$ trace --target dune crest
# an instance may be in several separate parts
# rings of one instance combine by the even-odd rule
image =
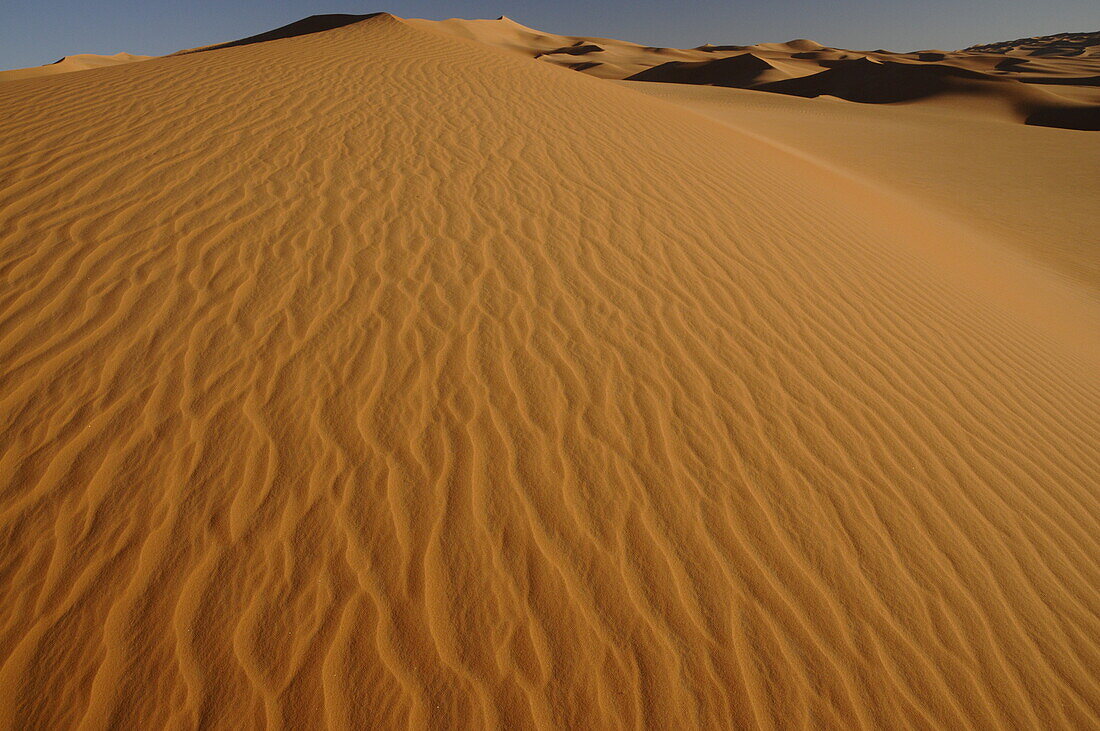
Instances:
[[[382,14],[325,30],[0,86],[0,409],[0,728],[324,727],[681,728],[1095,727],[1100,724],[1100,497],[1098,308],[1093,292],[1012,257],[982,266],[995,240],[743,130],[658,98],[431,26]],[[539,48],[571,48],[577,39],[546,37]],[[590,39],[610,56],[625,47]]]
[[[327,14],[313,15],[269,31],[240,39],[181,51],[176,54],[183,54],[228,48],[285,39],[327,31],[375,18],[394,18],[389,13],[373,13],[360,15],[344,14]]]
[[[87,54],[77,54],[66,56],[51,64],[41,66],[10,70],[0,71],[0,82],[45,76],[130,63],[147,60],[154,57],[121,52],[111,55]]]

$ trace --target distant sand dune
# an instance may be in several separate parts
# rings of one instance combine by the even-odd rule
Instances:
[[[122,52],[113,55],[77,54],[66,56],[51,64],[42,66],[0,71],[0,82],[58,74],[147,60],[154,57],[137,55]]]
[[[0,529],[0,727],[577,728],[1094,728],[1100,725],[1100,394],[1096,290],[1003,242],[991,225],[961,225],[953,212],[841,158],[805,154],[787,141],[636,90],[654,85],[612,83],[384,14],[320,32],[0,85]],[[1085,133],[1003,125],[1019,132],[1085,138]],[[811,100],[738,92],[803,105]]]
[[[604,78],[745,88],[804,97],[832,97],[865,104],[931,103],[956,105],[963,96],[969,111],[1033,125],[1089,130],[1100,130],[1100,94],[1094,90],[1100,63],[1088,44],[1099,42],[1100,34],[1068,34],[982,46],[955,52],[927,50],[910,53],[832,49],[807,39],[747,46],[706,44],[693,49],[657,49],[621,41],[545,34],[504,18],[497,20],[408,21],[417,27],[452,34]],[[582,64],[571,58],[582,49],[588,54]],[[1054,91],[1041,85],[1060,87]]]
[[[772,82],[789,77],[765,59],[750,52],[701,62],[669,62],[632,75],[628,80],[647,81],[657,81],[669,83],[692,83],[743,88],[759,83]]]
[[[1100,130],[1100,106],[1076,105],[1048,94],[1039,87],[1027,85],[1018,80],[995,78],[981,72],[952,65],[930,63],[918,64],[862,59],[837,62],[827,70],[807,76],[759,83],[752,87],[758,90],[808,97],[829,96],[862,103],[878,104],[914,101],[950,95],[954,98],[964,96],[972,100],[988,98],[1009,106],[1028,124],[1086,130]],[[1066,79],[1066,83],[1091,85],[1090,80]]]
[[[1025,38],[982,45],[972,46],[964,50],[972,52],[1004,54],[1015,56],[1024,56],[1047,57],[1051,56],[1074,57],[1100,57],[1100,31],[1093,32],[1065,33],[1039,37]]]

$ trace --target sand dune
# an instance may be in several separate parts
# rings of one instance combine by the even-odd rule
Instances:
[[[1085,130],[1100,130],[1100,96],[1092,90],[1100,77],[1081,75],[1100,71],[1100,63],[1068,66],[1050,63],[1043,67],[1025,66],[1026,62],[1007,64],[1003,60],[977,59],[928,50],[907,55],[878,51],[867,54],[840,53],[833,50],[796,51],[781,60],[775,57],[777,44],[760,44],[757,49],[770,45],[771,59],[750,51],[705,61],[670,61],[627,77],[631,81],[654,81],[739,88],[813,98],[823,96],[867,104],[886,104],[928,101],[980,110],[991,116],[1002,116],[1035,125]],[[806,63],[819,67],[810,71]]]
[[[1100,57],[1100,31],[1096,32],[1066,33],[1047,36],[1025,38],[988,44],[971,46],[966,51],[982,53],[1003,54],[1014,56],[1033,56],[1040,57],[1049,56],[1072,57],[1076,56],[1087,57]]]
[[[604,78],[748,88],[805,97],[833,97],[866,104],[923,103],[958,105],[961,98],[970,112],[1035,125],[1085,130],[1100,130],[1100,92],[1097,88],[1100,60],[1091,50],[1098,34],[1070,34],[1008,42],[951,52],[927,50],[905,53],[832,49],[808,38],[746,46],[706,44],[693,49],[663,49],[612,40],[545,34],[505,18],[494,20],[410,21],[418,27],[457,35]]]
[[[790,77],[764,58],[749,52],[712,60],[696,62],[669,62],[645,70],[629,77],[629,80],[674,83],[700,84],[744,88],[758,84],[785,80]]]
[[[652,47],[630,42],[604,38],[569,36],[547,33],[525,26],[507,17],[503,16],[495,20],[482,19],[470,20],[457,18],[443,21],[409,19],[404,21],[417,29],[459,37],[502,49],[511,53],[576,70],[601,78],[621,79],[660,63],[673,59],[698,59],[700,55],[698,51]]]
[[[175,55],[228,48],[284,39],[326,31],[367,20],[380,14],[375,13],[358,15],[346,14],[330,14],[314,15],[262,33],[236,40],[179,51]]]
[[[113,55],[77,54],[66,56],[51,64],[34,67],[0,71],[0,82],[21,79],[52,75],[147,60],[154,57],[121,52]]]
[[[500,727],[505,728],[1091,728],[1100,725],[1100,448],[1099,324],[1095,289],[986,224],[899,186],[850,153],[798,149],[799,140],[729,121],[727,105],[641,94],[674,84],[613,83],[496,46],[473,34],[381,15],[317,32],[0,85],[0,426],[0,728]],[[883,115],[944,113],[700,87],[678,88],[876,112],[868,131],[890,126]],[[1092,135],[992,122],[1063,149]],[[1023,198],[1029,185],[1024,173],[995,182]],[[552,38],[543,51],[573,47],[578,39]]]
[[[1043,266],[1090,287],[1100,288],[1100,261],[1095,254],[1100,244],[1095,201],[1100,199],[1100,136],[1009,124],[980,115],[965,114],[967,106],[861,106],[828,99],[808,99],[733,89],[684,85],[623,82],[631,88],[686,107],[783,146],[847,176],[892,189],[923,208],[939,210],[960,225],[988,232],[996,238],[998,254],[1014,250]]]
[[[825,71],[802,77],[754,83],[752,89],[804,97],[828,96],[866,104],[876,104],[946,99],[949,104],[958,105],[961,97],[972,108],[978,105],[1004,110],[1029,124],[1087,130],[1100,130],[1100,106],[1078,104],[1018,80],[993,77],[981,72],[956,65],[931,63],[917,64],[865,58],[837,62]]]
[[[907,53],[834,49],[808,39],[743,46],[705,44],[692,49],[657,48],[620,40],[544,33],[503,16],[496,19],[403,20],[414,28],[458,37],[601,78],[734,87],[806,97],[827,97],[867,104],[926,103],[959,106],[962,99],[969,112],[1033,125],[1100,131],[1100,33],[1063,34],[988,44],[953,52],[926,50]],[[255,36],[183,50],[176,55],[258,43],[326,31],[368,19],[373,15],[315,15]],[[125,54],[110,56],[73,56],[48,66],[0,72],[0,81],[67,72],[150,58]]]

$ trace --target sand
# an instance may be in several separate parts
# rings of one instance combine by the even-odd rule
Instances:
[[[1088,728],[1100,725],[1100,447],[1100,350],[1094,251],[994,223],[1035,189],[1016,151],[1070,155],[1090,166],[1091,132],[1031,127],[961,105],[953,127],[944,106],[891,107],[705,87],[722,98],[654,94],[654,84],[601,79],[451,32],[382,14],[317,32],[0,85],[0,537],[0,728],[464,728]],[[1059,187],[1034,194],[1066,203],[1034,224],[1095,236],[1098,220],[1085,171],[1060,182],[1053,161],[1035,174]],[[980,146],[951,169],[952,134],[968,139],[977,130],[1003,131],[1008,147]],[[875,152],[911,132],[930,149]],[[743,98],[792,101],[793,108],[743,103]],[[822,145],[844,123],[847,139]]]
[[[41,66],[10,70],[0,71],[0,82],[80,71],[108,66],[124,64],[147,60],[154,57],[121,52],[112,55],[92,54],[77,54],[66,56],[51,64]]]
[[[997,43],[950,52],[929,50],[901,53],[882,50],[864,51],[831,48],[809,39],[741,46],[705,44],[693,49],[656,48],[610,39],[545,34],[504,17],[497,20],[406,21],[417,27],[471,39],[521,55],[604,78],[741,88],[807,98],[837,98],[864,104],[898,104],[945,105],[954,113],[960,108],[1031,125],[1082,130],[1100,130],[1100,33],[1063,34]]]
[[[858,105],[835,99],[807,99],[748,90],[682,84],[625,82],[625,86],[683,106],[780,145],[792,152],[856,180],[888,188],[926,209],[951,215],[955,225],[994,235],[998,256],[1011,247],[1056,272],[1100,288],[1096,200],[1100,200],[1100,135],[1044,127],[1006,124],[1004,118],[976,111],[966,98],[942,105]]]

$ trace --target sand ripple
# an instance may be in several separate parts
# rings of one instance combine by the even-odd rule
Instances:
[[[383,16],[324,33],[0,86],[0,645],[0,727],[583,727],[1086,728],[1100,726],[1100,538],[1097,364],[1035,320],[1005,307],[1001,276],[969,277],[951,264],[970,243],[950,227],[735,130],[615,85],[431,33]],[[1085,303],[1066,320],[1096,317]]]

